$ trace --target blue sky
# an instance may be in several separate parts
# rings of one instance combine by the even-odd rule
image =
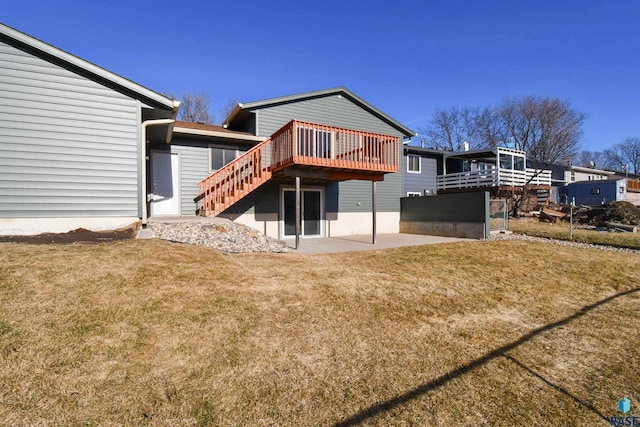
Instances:
[[[503,97],[533,95],[557,97],[570,102],[575,109],[588,114],[582,140],[584,149],[602,150],[631,136],[640,137],[640,0],[470,1],[360,1],[356,0],[288,1],[161,1],[46,1],[22,0],[3,3],[0,19],[8,25],[161,93],[209,92],[214,113],[230,98],[252,101],[342,85],[414,130],[424,126],[435,108],[483,106],[499,102]]]

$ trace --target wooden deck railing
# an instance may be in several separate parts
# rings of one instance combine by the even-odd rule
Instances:
[[[385,172],[398,172],[399,159],[399,137],[379,134],[293,120],[273,135],[276,164],[281,165],[290,164]]]
[[[216,215],[223,211],[271,178],[271,171],[268,154],[273,140],[269,139],[255,146],[236,159],[215,172],[207,178],[198,183],[199,194],[197,198],[198,210],[201,214],[207,215],[211,214]]]
[[[486,170],[455,173],[437,176],[437,190],[506,186],[513,187],[521,187],[527,185],[536,185],[551,186],[551,171],[547,170],[526,169],[526,171],[493,168]]]
[[[272,135],[270,139],[260,143],[198,184],[200,194],[196,199],[199,211],[206,215],[217,215],[245,196],[271,178],[273,172],[294,165],[314,167],[337,168],[349,170],[380,172],[398,172],[400,141],[398,137],[292,120]]]

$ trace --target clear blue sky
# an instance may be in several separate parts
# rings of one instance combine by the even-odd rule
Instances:
[[[359,1],[355,0],[289,1],[274,0],[264,1],[184,1],[10,0],[3,3],[0,19],[8,25],[161,93],[208,92],[216,113],[230,97],[251,101],[342,85],[414,130],[426,124],[435,108],[489,105],[507,96],[542,95],[566,99],[578,110],[588,114],[582,141],[584,149],[601,150],[632,136],[640,137],[640,0],[432,1]]]

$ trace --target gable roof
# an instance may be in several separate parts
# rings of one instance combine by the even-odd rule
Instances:
[[[14,29],[0,22],[0,40],[21,50],[26,51],[70,70],[131,97],[140,100],[153,107],[177,112],[180,103],[120,76],[94,64]]]
[[[308,92],[247,103],[239,103],[224,122],[226,126],[240,112],[244,110],[257,109],[300,101],[308,99],[318,98],[335,95],[341,95],[350,100],[362,108],[380,119],[399,131],[408,138],[416,135],[416,133],[396,120],[362,99],[344,87],[333,88]]]

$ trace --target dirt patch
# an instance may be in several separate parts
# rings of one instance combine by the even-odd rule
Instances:
[[[618,201],[606,204],[601,206],[580,208],[574,212],[574,220],[581,224],[587,224],[599,227],[605,226],[607,222],[619,223],[627,225],[640,225],[640,209],[630,202]]]
[[[135,237],[136,227],[128,227],[130,228],[105,231],[93,231],[82,228],[79,228],[66,233],[46,233],[35,235],[0,236],[0,243],[12,242],[15,243],[40,244],[69,244],[78,242],[89,243],[100,243],[118,241],[132,239]]]

